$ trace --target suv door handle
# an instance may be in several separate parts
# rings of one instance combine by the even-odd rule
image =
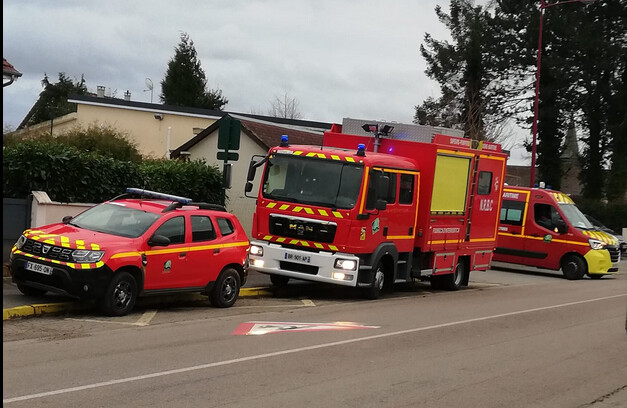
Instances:
[[[220,252],[220,250],[221,249],[217,248],[213,250],[214,254],[216,254]]]

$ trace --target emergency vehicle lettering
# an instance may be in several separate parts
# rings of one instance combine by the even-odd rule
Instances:
[[[503,198],[508,198],[517,200],[519,198],[519,194],[518,193],[506,192],[504,193],[503,194]]]
[[[480,211],[489,212],[491,212],[492,211],[494,207],[493,206],[494,203],[492,199],[481,199],[480,202]]]

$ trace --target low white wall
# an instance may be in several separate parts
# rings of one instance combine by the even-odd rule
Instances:
[[[82,203],[64,203],[53,201],[50,199],[46,192],[40,191],[32,191],[33,199],[31,213],[31,229],[49,224],[61,222],[63,218],[68,215],[73,216],[96,204]]]

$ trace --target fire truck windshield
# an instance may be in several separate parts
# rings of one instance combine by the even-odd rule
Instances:
[[[562,212],[567,219],[573,227],[580,229],[586,230],[595,229],[595,228],[578,208],[576,205],[570,204],[560,203],[559,206]]]
[[[342,209],[350,209],[354,207],[357,201],[363,175],[364,165],[342,161],[278,154],[269,157],[264,176],[262,193],[264,198],[313,205],[323,206]]]

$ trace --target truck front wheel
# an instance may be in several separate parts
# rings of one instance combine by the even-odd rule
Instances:
[[[562,272],[565,278],[569,280],[577,280],[582,279],[587,272],[587,266],[585,260],[579,256],[572,254],[565,257],[562,262]]]
[[[371,300],[378,299],[381,295],[384,285],[385,279],[385,275],[384,268],[382,262],[379,262],[376,268],[372,277],[372,281],[370,286],[363,289],[363,293],[365,298]]]
[[[109,316],[123,316],[129,313],[134,308],[138,293],[137,284],[135,279],[130,273],[122,271],[118,273],[112,278],[106,291],[103,297],[100,301],[100,308],[103,313]]]

